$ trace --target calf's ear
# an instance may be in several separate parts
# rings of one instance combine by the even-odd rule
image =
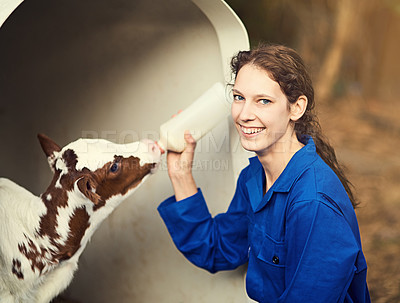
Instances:
[[[97,184],[94,179],[87,175],[85,176],[84,176],[78,180],[77,185],[82,194],[96,205],[100,203],[101,199],[100,194],[99,196],[96,192],[96,186]]]
[[[61,150],[60,146],[57,144],[51,139],[45,135],[43,134],[38,134],[38,138],[41,146],[44,152],[48,158],[51,157],[54,153],[55,152],[60,152]]]

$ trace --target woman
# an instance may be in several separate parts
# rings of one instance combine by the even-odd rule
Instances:
[[[231,64],[235,80],[233,91],[232,117],[244,148],[256,154],[238,178],[236,192],[226,213],[211,217],[200,189],[196,185],[192,175],[191,168],[196,143],[188,132],[184,135],[188,146],[181,154],[169,152],[167,156],[168,170],[175,194],[160,205],[158,209],[177,247],[192,263],[211,272],[231,269],[248,262],[246,286],[249,297],[260,302],[370,302],[366,280],[367,266],[362,250],[357,220],[353,209],[356,205],[349,183],[336,159],[334,151],[324,138],[314,112],[314,94],[311,80],[299,55],[293,49],[276,45],[265,45],[251,51],[243,51],[233,58]]]

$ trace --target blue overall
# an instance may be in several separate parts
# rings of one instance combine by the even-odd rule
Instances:
[[[262,187],[266,177],[263,168],[257,157],[251,158],[248,166],[242,170],[237,182],[236,192],[226,213],[219,214],[213,218],[210,214],[200,188],[196,194],[176,203],[174,195],[161,203],[158,209],[176,246],[192,263],[213,273],[222,270],[229,270],[248,262],[246,286],[249,297],[259,302],[319,303],[336,302],[371,302],[366,281],[367,265],[362,250],[357,219],[350,200],[339,179],[326,163],[317,155],[314,141],[309,137],[307,144],[295,154],[279,177],[264,196]]]

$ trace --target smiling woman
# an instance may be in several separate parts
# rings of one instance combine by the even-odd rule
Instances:
[[[292,49],[277,45],[265,45],[250,51],[239,52],[232,60],[232,68],[235,80],[233,91],[232,117],[244,148],[257,154],[242,171],[237,182],[236,192],[226,213],[211,217],[201,190],[197,188],[189,165],[193,160],[196,142],[187,132],[186,136],[187,148],[181,153],[169,152],[167,157],[169,174],[176,195],[161,203],[158,209],[178,249],[194,264],[211,272],[233,269],[242,264],[248,263],[246,286],[249,297],[259,302],[371,302],[366,281],[367,265],[363,254],[356,215],[353,208],[351,191],[347,193],[348,183],[340,170],[336,173],[338,166],[333,150],[323,138],[314,111],[314,94],[310,78],[299,55]]]
[[[352,190],[352,185],[346,176],[343,167],[337,160],[335,152],[333,148],[323,134],[315,112],[314,90],[310,76],[301,57],[292,49],[281,46],[270,45],[265,47],[260,47],[252,51],[247,51],[239,52],[237,56],[232,59],[231,64],[232,71],[235,77],[235,85],[237,84],[243,67],[248,70],[248,65],[255,67],[258,71],[267,75],[269,79],[275,84],[275,88],[274,95],[279,96],[277,85],[281,94],[285,94],[286,104],[290,111],[296,110],[297,116],[292,116],[290,126],[294,126],[294,131],[296,136],[295,141],[300,140],[305,136],[311,136],[315,142],[317,154],[330,166],[340,180],[346,191],[354,207],[358,204]],[[251,75],[252,82],[258,75]],[[273,89],[274,84],[269,83],[270,89]],[[280,136],[279,132],[274,135]]]
[[[283,153],[287,154],[285,162],[286,164],[293,154],[299,150],[303,145],[297,139],[294,129],[294,122],[298,120],[304,113],[307,103],[307,98],[302,96],[292,104],[288,104],[287,98],[280,88],[279,84],[270,78],[267,72],[252,64],[246,65],[238,72],[233,90],[234,96],[234,101],[232,105],[232,117],[241,139],[241,144],[246,150],[253,151],[260,155],[264,154],[269,156],[269,158],[277,156],[282,157]],[[267,188],[271,186],[273,182],[272,180],[267,180]],[[278,163],[273,159],[269,159],[273,163]],[[273,180],[276,180],[277,176],[273,176]]]

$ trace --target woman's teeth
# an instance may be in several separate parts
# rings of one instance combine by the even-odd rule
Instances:
[[[253,134],[258,133],[264,130],[266,128],[248,128],[241,126],[241,129],[243,133],[248,134]]]

